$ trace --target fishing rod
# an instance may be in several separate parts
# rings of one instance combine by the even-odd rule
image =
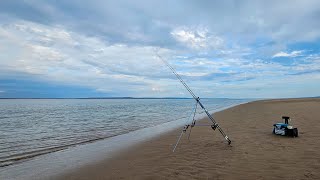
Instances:
[[[201,102],[199,97],[197,97],[185,82],[181,77],[169,63],[156,52],[157,57],[168,67],[170,68],[173,73],[183,85],[196,101],[205,112],[208,117],[212,122],[213,123],[211,126],[211,127],[213,130],[218,129],[219,131],[228,143],[229,145],[231,144],[231,140],[229,138],[224,132],[220,126],[215,120],[210,113],[209,113]],[[179,139],[174,149],[175,149],[179,141],[180,141],[181,135],[180,135]]]

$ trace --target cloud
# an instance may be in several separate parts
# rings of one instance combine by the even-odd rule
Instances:
[[[214,49],[212,50],[220,49],[224,44],[224,42],[222,38],[212,35],[209,34],[208,29],[204,28],[191,29],[185,28],[175,28],[171,33],[172,36],[179,42],[188,47],[196,49]]]
[[[124,44],[112,44],[94,37],[87,36],[71,31],[67,30],[61,26],[51,26],[43,25],[27,21],[19,21],[12,24],[8,24],[0,26],[0,34],[1,40],[6,44],[10,44],[10,47],[0,49],[1,54],[0,69],[4,72],[9,73],[5,76],[12,76],[18,72],[29,74],[30,77],[37,76],[44,80],[69,84],[80,85],[97,89],[97,91],[111,92],[124,91],[127,93],[141,90],[148,91],[147,86],[154,87],[154,78],[172,78],[159,59],[156,58],[155,53],[156,47],[148,46],[131,46]],[[166,56],[173,52],[164,48],[156,48],[162,55]]]
[[[96,35],[106,38],[109,42],[128,43],[144,43],[148,45],[164,45],[174,47],[174,43],[175,38],[169,35],[177,28],[185,27],[186,34],[192,32],[188,36],[198,31],[191,30],[197,27],[205,27],[208,31],[218,37],[226,35],[235,40],[239,40],[243,43],[250,43],[262,36],[266,36],[277,44],[282,44],[283,42],[312,41],[320,37],[320,26],[318,22],[320,2],[316,0],[302,1],[282,1],[272,0],[267,3],[263,1],[256,1],[253,3],[248,0],[239,2],[228,0],[222,2],[218,1],[210,1],[196,2],[179,0],[175,2],[168,1],[162,2],[157,2],[144,0],[140,0],[134,3],[127,0],[121,0],[116,2],[93,0],[89,2],[73,0],[67,1],[48,1],[44,2],[31,0],[33,1],[7,1],[1,2],[1,12],[30,21],[34,21],[46,24],[61,24],[87,35]]]
[[[164,90],[165,89],[157,86],[155,86],[151,88],[152,91],[159,92],[163,92]]]
[[[231,0],[221,1],[185,1],[181,0],[160,2],[141,0],[133,2],[127,0],[111,1],[103,1],[93,0],[89,2],[73,0],[67,1],[13,1],[0,1],[0,73],[2,77],[13,77],[22,76],[26,79],[40,79],[44,81],[81,86],[108,93],[116,92],[125,96],[181,96],[181,87],[167,68],[155,57],[155,50],[159,48],[160,52],[187,82],[192,87],[203,93],[204,96],[228,96],[238,97],[254,94],[256,85],[261,90],[259,95],[266,93],[276,96],[278,92],[270,90],[271,86],[264,84],[271,84],[275,81],[281,82],[274,87],[282,87],[280,83],[286,83],[290,76],[296,80],[289,83],[294,84],[298,81],[302,86],[304,81],[311,84],[319,73],[319,49],[314,45],[302,46],[311,42],[317,42],[320,37],[319,10],[320,2],[316,0],[304,1],[257,1],[253,2],[245,0],[240,2]],[[215,86],[214,91],[204,91],[209,87]],[[279,61],[278,57],[295,57],[293,58],[284,58]],[[291,48],[297,43],[299,48]]]
[[[303,51],[293,51],[289,53],[283,52],[281,52],[283,51],[279,52],[273,55],[273,58],[280,57],[296,57],[301,55]]]

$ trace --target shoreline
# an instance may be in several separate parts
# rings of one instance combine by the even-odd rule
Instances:
[[[301,98],[297,99],[283,99],[261,100],[250,102],[232,107],[225,110],[214,113],[215,118],[232,141],[231,146],[228,146],[218,131],[212,132],[211,128],[205,127],[193,127],[190,143],[186,140],[186,136],[182,139],[174,154],[171,148],[182,129],[176,129],[143,142],[121,152],[108,160],[103,158],[98,162],[89,164],[59,175],[54,177],[54,179],[148,179],[266,179],[320,179],[320,155],[319,148],[320,132],[318,132],[320,125],[316,118],[320,116],[320,98]],[[272,134],[273,123],[281,122],[281,115],[289,115],[293,120],[292,124],[299,129],[299,138],[293,138],[277,136]]]
[[[0,168],[0,179],[32,179],[41,177],[41,179],[51,179],[51,177],[73,170],[86,165],[98,162],[103,156],[106,160],[112,158],[127,148],[131,147],[135,147],[151,139],[156,138],[177,129],[181,129],[185,124],[185,120],[177,119],[176,120],[151,127],[141,129],[124,134],[115,136],[89,143],[82,144],[68,148],[59,151],[37,156],[22,162]],[[215,109],[209,112],[212,113],[232,107],[240,104],[234,104],[232,105]],[[201,120],[204,115],[204,112],[198,116]],[[37,172],[34,172],[35,168]]]

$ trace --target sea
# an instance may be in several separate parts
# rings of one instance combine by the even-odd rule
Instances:
[[[27,161],[36,157],[74,147],[92,143],[101,140],[126,134],[143,129],[158,126],[162,124],[166,124],[170,126],[170,122],[176,122],[180,125],[189,122],[194,110],[195,104],[195,100],[191,99],[138,99],[130,98],[128,99],[0,99],[0,168]],[[217,110],[225,108],[250,101],[250,99],[201,99],[209,113]],[[203,111],[198,106],[197,111],[196,118],[204,117]]]

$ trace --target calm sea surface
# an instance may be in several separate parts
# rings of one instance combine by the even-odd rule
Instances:
[[[179,119],[185,122],[193,110],[194,104],[194,99],[0,99],[0,167],[7,166],[40,155],[60,150],[76,145],[90,142],[130,132],[136,130],[161,124]],[[203,103],[209,111],[250,101],[246,99],[202,99]]]

